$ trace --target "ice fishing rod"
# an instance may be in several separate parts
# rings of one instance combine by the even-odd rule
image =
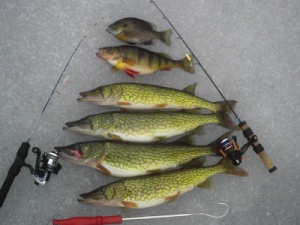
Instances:
[[[223,215],[219,216],[216,216],[204,213],[185,214],[163,215],[154,216],[136,217],[124,218],[120,215],[111,216],[107,216],[85,217],[76,217],[65,219],[54,219],[53,221],[53,225],[95,225],[116,224],[121,224],[126,221],[143,220],[159,219],[172,218],[184,217],[195,216],[207,216],[213,218],[221,218],[227,215],[229,208],[227,204],[225,203],[219,203],[218,201],[218,204],[227,206],[226,207],[226,211]]]
[[[41,152],[39,148],[36,147],[32,148],[32,152],[36,155],[36,161],[35,168],[25,162],[26,157],[27,158],[30,146],[30,141],[48,106],[55,92],[57,87],[66,71],[73,57],[80,46],[91,30],[88,30],[80,40],[78,44],[75,48],[70,57],[52,90],[42,110],[40,115],[32,129],[27,142],[23,142],[17,152],[16,157],[13,163],[9,169],[7,176],[0,190],[0,207],[2,207],[11,186],[15,178],[20,172],[22,167],[26,167],[29,168],[31,174],[35,180],[35,184],[39,184],[43,185],[49,180],[51,173],[57,174],[61,167],[61,166],[58,162],[58,156],[56,152],[52,151],[48,153],[44,153],[41,157]],[[96,23],[94,26],[98,25]]]
[[[153,4],[163,16],[179,37],[190,52],[191,52],[198,64],[212,83],[226,103],[234,115],[239,124],[238,125],[241,129],[245,138],[248,140],[248,147],[251,145],[255,153],[258,154],[270,173],[274,172],[277,168],[268,155],[259,141],[257,135],[254,134],[254,133],[246,121],[242,121],[238,116],[237,114],[231,106],[228,101],[218,87],[196,56],[177,30],[159,7],[154,1],[155,0],[150,0],[150,3],[154,3]]]

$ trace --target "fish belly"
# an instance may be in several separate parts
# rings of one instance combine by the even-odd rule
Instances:
[[[194,189],[194,187],[187,187],[189,188],[182,189],[176,192],[172,193],[171,193],[167,196],[157,199],[150,200],[146,201],[129,201],[131,200],[126,201],[126,197],[123,201],[123,202],[127,202],[134,203],[130,205],[135,205],[135,208],[147,208],[157,206],[162,204],[166,202],[168,202],[174,200],[179,196]],[[124,206],[126,207],[126,203]]]
[[[149,174],[145,171],[133,170],[124,169],[117,167],[111,165],[111,164],[104,162],[100,164],[104,167],[107,171],[109,171],[112,176],[123,177],[132,177],[137,176]]]
[[[129,131],[128,133],[116,132],[110,132],[109,134],[105,135],[106,138],[111,139],[110,137],[111,135],[112,134],[119,137],[121,139],[119,140],[134,142],[143,142],[141,143],[155,142],[161,140],[179,135],[185,132],[180,131],[166,132],[156,132],[153,136],[150,132],[149,134],[139,132],[134,134],[130,134],[131,132]]]

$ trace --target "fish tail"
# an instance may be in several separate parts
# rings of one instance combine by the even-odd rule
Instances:
[[[187,72],[193,74],[195,73],[195,68],[193,63],[194,57],[192,54],[187,55],[184,59],[183,59],[179,61],[181,65],[181,68]]]
[[[248,175],[248,172],[242,168],[237,166],[234,166],[229,158],[225,158],[223,159],[218,163],[223,167],[224,171],[224,173],[225,173],[237,176],[243,177]]]
[[[168,29],[168,30],[160,32],[160,37],[159,39],[164,43],[169,46],[171,46],[171,40],[170,38],[172,34],[172,30],[170,29]]]
[[[227,102],[225,101],[219,101],[214,103],[218,105],[218,110],[216,111],[227,113],[231,111],[231,108],[234,109],[237,103],[237,101],[233,100],[228,100]],[[230,108],[229,106],[230,104]]]
[[[224,127],[230,130],[232,130],[236,131],[240,130],[240,127],[234,123],[234,122],[230,117],[229,115],[223,112],[219,112],[217,113],[216,114],[216,115],[220,121],[220,123],[219,124]]]

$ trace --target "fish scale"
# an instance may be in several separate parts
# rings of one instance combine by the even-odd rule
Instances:
[[[58,151],[58,154],[62,159],[69,160],[74,163],[94,168],[113,176],[126,177],[131,177],[141,175],[150,174],[184,165],[197,158],[207,155],[216,155],[216,147],[215,142],[207,146],[193,146],[189,144],[184,144],[180,142],[159,144],[142,144],[118,142],[106,141],[102,141],[82,142],[67,146],[54,148]],[[227,133],[216,140],[218,140],[230,134]],[[185,141],[191,141],[190,139],[184,138]]]
[[[144,208],[158,205],[171,200],[193,189],[194,187],[204,183],[207,178],[219,173],[228,173],[239,176],[245,176],[249,175],[242,168],[233,166],[228,158],[226,158],[216,165],[205,168],[196,168],[182,169],[158,174],[132,178],[123,179],[101,187],[91,192],[80,195],[83,199],[79,199],[80,202],[91,203],[103,205],[133,208]]]
[[[163,146],[161,147],[161,151],[155,149],[161,146],[153,145],[145,148],[144,146],[140,145],[131,145],[130,148],[118,143],[106,143],[104,147],[107,151],[107,153],[103,159],[103,161],[108,162],[113,166],[117,166],[123,169],[134,169],[142,171],[146,171],[150,168],[160,164],[162,166],[167,165],[176,165],[180,162],[184,163],[190,161],[191,158],[199,157],[203,155],[210,154],[214,154],[214,147],[208,147],[205,148],[201,147],[196,147],[180,145],[174,145],[173,148],[169,145]],[[126,156],[126,160],[122,160],[125,158]]]
[[[133,109],[178,109],[195,109],[204,108],[216,112],[220,111],[225,112],[229,111],[228,105],[223,102],[210,102],[195,95],[194,91],[196,84],[191,85],[182,90],[175,89],[164,87],[145,84],[129,83],[118,83],[102,86],[90,91],[80,93],[84,98],[78,99],[81,101],[91,102],[102,105],[112,105],[124,108]],[[229,100],[230,105],[233,107],[237,102],[233,100]]]
[[[174,60],[163,54],[149,51],[149,50],[138,47],[132,46],[125,45],[121,46],[100,48],[98,53],[96,53],[97,56],[112,64],[115,70],[125,71],[131,78],[135,78],[136,75],[146,75],[151,74],[157,71],[164,70],[169,70],[173,68],[179,68],[189,73],[194,74],[195,70],[193,63],[193,56],[191,55],[180,60]]]
[[[206,124],[214,124],[221,125],[234,130],[240,130],[229,117],[227,114],[208,114],[204,115],[180,111],[177,112],[115,112],[103,113],[89,116],[80,120],[66,123],[67,127],[63,128],[65,129],[96,136],[100,136],[108,139],[138,142],[152,142],[183,134],[187,132],[191,132],[197,128]]]

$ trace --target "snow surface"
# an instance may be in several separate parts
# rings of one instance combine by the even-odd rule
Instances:
[[[273,174],[269,174],[258,156],[250,149],[246,154],[242,165],[250,174],[245,179],[226,175],[218,175],[213,178],[216,187],[212,189],[195,189],[173,202],[156,207],[138,210],[128,210],[81,204],[77,202],[78,194],[87,192],[116,179],[102,175],[98,171],[61,161],[63,167],[58,175],[52,175],[50,181],[44,187],[34,185],[33,178],[25,167],[14,182],[3,206],[0,210],[1,225],[21,225],[46,224],[55,215],[59,214],[65,218],[76,216],[88,216],[121,214],[125,217],[180,213],[191,213],[204,212],[219,216],[226,210],[216,202],[228,203],[230,209],[228,215],[220,219],[205,217],[197,217],[127,222],[123,224],[171,224],[175,225],[188,224],[194,225],[201,224],[300,224],[299,207],[299,162],[300,158],[298,140],[300,116],[300,69],[299,65],[300,57],[300,2],[296,0],[252,1],[223,0],[210,1],[198,0],[182,1],[155,0],[212,77],[226,97],[238,101],[236,111],[241,119],[245,119],[257,135],[278,168]],[[105,31],[108,25],[117,20],[126,17],[137,17],[156,24],[159,31],[171,27],[150,1],[133,0],[119,1],[100,0],[80,1],[31,1],[3,0],[0,7],[0,103],[0,135],[1,147],[0,182],[2,183],[21,143],[29,138],[49,96],[74,50],[84,35],[87,35],[76,52],[58,85],[46,110],[32,135],[30,143],[32,147],[37,146],[43,151],[52,151],[53,147],[94,139],[61,130],[64,123],[81,118],[90,114],[112,110],[112,108],[84,104],[76,101],[79,92],[86,91],[101,85],[119,82],[134,82],[154,84],[181,89],[197,81],[196,94],[211,101],[222,101],[221,97],[198,65],[194,76],[175,69],[170,72],[163,71],[149,76],[139,77],[134,81],[122,73],[112,73],[109,64],[94,56],[99,47],[118,45],[123,44]],[[169,53],[175,59],[183,58],[189,52],[173,31],[171,48],[158,41],[152,46],[145,46],[150,50]],[[209,143],[225,131],[221,127],[207,126],[206,135],[199,140],[204,144]],[[30,153],[26,161],[32,165],[35,161],[35,155]],[[240,132],[236,134],[241,146],[245,141]]]

